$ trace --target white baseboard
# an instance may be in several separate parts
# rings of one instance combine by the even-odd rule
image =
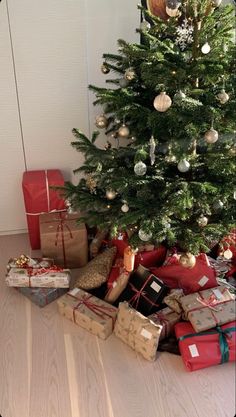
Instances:
[[[0,236],[5,235],[11,235],[20,234],[24,234],[28,233],[28,230],[26,229],[20,229],[18,230],[6,230],[0,231]]]

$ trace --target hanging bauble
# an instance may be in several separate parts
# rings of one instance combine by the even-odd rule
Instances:
[[[174,95],[174,99],[177,100],[182,100],[187,97],[186,96],[186,95],[183,91],[180,90]]]
[[[138,233],[138,235],[140,239],[141,240],[145,242],[150,241],[151,237],[152,239],[152,234],[150,231],[149,233],[141,229],[140,229]]]
[[[121,210],[123,213],[127,213],[129,211],[129,207],[127,203],[125,203],[121,206]]]
[[[131,67],[127,69],[126,70],[124,76],[125,79],[129,81],[132,81],[136,76],[135,70]]]
[[[95,193],[96,191],[97,184],[97,180],[91,175],[93,174],[89,174],[87,177],[86,181],[86,185],[87,187],[90,191],[90,193]]]
[[[155,109],[160,112],[164,112],[168,110],[171,106],[172,102],[171,98],[164,92],[162,92],[157,96],[155,98],[153,104]]]
[[[115,199],[117,194],[114,190],[110,189],[108,190],[106,190],[106,197],[108,200],[112,200]]]
[[[148,31],[149,30],[151,26],[150,23],[145,20],[143,20],[140,24],[140,30],[144,32]]]
[[[182,4],[177,0],[166,0],[166,6],[171,9],[176,9]]]
[[[128,127],[124,124],[122,124],[122,125],[118,130],[118,135],[121,137],[127,138],[129,136],[130,132]]]
[[[214,211],[219,211],[223,209],[224,205],[222,201],[221,200],[217,200],[219,201],[215,201],[213,204],[213,207]]]
[[[121,88],[125,88],[129,85],[129,81],[127,79],[123,78],[122,77],[119,81],[119,84]]]
[[[100,115],[96,117],[95,122],[95,123],[97,127],[103,129],[101,128],[106,128],[108,124],[108,121],[105,115]]]
[[[155,151],[156,145],[154,137],[152,136],[150,139],[149,143],[150,147],[150,151],[149,153],[151,165],[154,165],[155,161]]]
[[[232,251],[229,249],[227,249],[223,254],[224,258],[228,260],[232,259],[233,255]]]
[[[180,256],[179,261],[182,266],[186,268],[193,268],[196,264],[196,258],[193,254],[189,253],[185,253]]]
[[[177,27],[176,31],[176,35],[175,44],[178,45],[182,52],[183,51],[187,48],[188,45],[193,43],[193,34],[194,30],[193,26],[189,21],[187,18],[185,18],[180,26]],[[188,60],[191,56],[192,58],[192,54],[190,54],[190,57],[185,56],[185,60],[186,58]]]
[[[219,100],[221,104],[224,104],[228,102],[229,98],[229,96],[223,88],[217,95],[217,99]]]
[[[185,159],[181,160],[178,164],[178,166],[177,166],[179,171],[183,173],[187,172],[188,170],[189,172],[190,167],[190,163]]]
[[[101,70],[103,74],[108,74],[110,72],[110,68],[108,66],[106,62],[104,62],[101,67]]]
[[[219,7],[222,2],[222,0],[213,0],[213,4],[215,7]]]
[[[205,140],[208,144],[212,144],[216,142],[218,139],[219,135],[217,131],[212,127],[211,128],[211,129],[206,132],[204,136]]]
[[[168,16],[172,17],[176,17],[181,15],[181,14],[178,8],[174,9],[172,9],[166,6],[166,12]]]
[[[70,199],[66,199],[65,201],[65,205],[67,209],[67,213],[71,214],[74,213],[74,212],[71,201]]]
[[[141,176],[145,175],[147,171],[147,167],[146,164],[141,161],[139,161],[139,162],[135,164],[134,169],[135,174],[139,176]]]
[[[211,48],[208,42],[206,42],[201,48],[202,53],[204,54],[208,54],[210,52]]]
[[[197,222],[200,227],[204,227],[207,226],[208,222],[208,218],[206,216],[202,215],[201,215],[197,221]]]

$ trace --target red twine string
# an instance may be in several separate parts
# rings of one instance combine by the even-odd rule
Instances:
[[[104,315],[112,319],[113,326],[114,326],[115,318],[110,314],[108,313],[114,313],[116,310],[112,307],[110,307],[102,306],[91,301],[88,301],[94,296],[90,295],[86,295],[79,299],[79,298],[69,293],[67,295],[78,301],[78,303],[73,309],[73,320],[75,324],[76,322],[75,311],[79,309],[79,307],[83,305],[98,316],[103,319],[105,318]]]
[[[143,284],[140,290],[137,290],[137,289],[133,284],[129,282],[128,284],[131,288],[134,293],[133,297],[128,301],[136,310],[138,306],[138,305],[140,301],[140,297],[143,297],[147,302],[153,306],[159,307],[159,304],[157,304],[153,302],[146,296],[146,292],[144,290],[147,285],[153,276],[151,273],[150,275]]]

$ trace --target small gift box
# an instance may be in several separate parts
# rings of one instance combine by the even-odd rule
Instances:
[[[179,347],[183,361],[188,371],[192,371],[228,362],[236,362],[236,339],[235,335],[236,327],[236,322],[234,321],[222,326],[214,328],[214,329],[198,333],[195,333],[193,328],[190,323],[185,322],[177,323],[175,329],[176,336],[179,342]]]
[[[10,258],[7,265],[7,271],[8,271],[12,268],[48,268],[54,265],[54,260],[50,258],[32,258],[28,256],[23,254],[24,255],[21,255],[17,258]]]
[[[49,213],[40,215],[40,228],[41,248],[43,256],[52,257],[57,265],[63,266],[65,268],[77,268],[86,265],[88,258],[88,248],[87,231],[84,224],[77,225],[77,221],[80,217],[78,213],[73,213],[61,212],[59,213]]]
[[[131,273],[128,284],[125,290],[123,291],[118,300],[119,302],[126,301],[133,307],[140,312],[146,316],[157,311],[157,310],[161,308],[161,304],[163,299],[169,290],[167,286],[153,274],[147,269],[140,265],[137,270]]]
[[[105,340],[113,331],[114,326],[117,314],[117,309],[104,301],[78,288],[74,288],[58,301],[59,312],[74,323],[87,330],[91,333]]]
[[[181,314],[183,310],[181,303],[181,299],[184,295],[183,290],[181,289],[173,289],[169,292],[171,293],[165,297],[163,301],[164,303],[174,311],[177,313]]]
[[[56,190],[52,189],[51,186],[64,186],[64,181],[62,173],[58,170],[41,170],[39,171],[30,171],[24,172],[23,177],[22,185],[24,197],[27,219],[30,242],[32,249],[40,249],[39,217],[40,213],[47,213],[51,211],[66,209],[64,201]]]
[[[40,307],[44,307],[60,297],[65,294],[68,290],[69,289],[59,288],[33,288],[19,287],[17,288],[16,288],[19,292],[28,298],[35,304]]]
[[[235,318],[235,301],[233,296],[228,289],[223,286],[218,286],[218,287],[185,296],[181,298],[181,303],[184,311],[187,318],[191,323],[195,331],[199,332],[213,328],[216,326],[225,324],[234,320]]]
[[[171,335],[174,331],[174,327],[176,323],[180,321],[181,317],[181,314],[177,313],[168,307],[165,308],[147,317],[156,324],[159,324],[163,326],[162,331],[160,336],[160,340],[162,340],[166,338]]]
[[[61,268],[54,265],[47,268],[34,268],[30,267],[22,268],[11,268],[7,274],[6,279],[6,284],[11,287],[28,287],[57,288],[69,288],[70,281],[71,277],[69,270],[64,270]]]
[[[114,330],[115,335],[137,352],[141,354],[144,358],[150,361],[155,361],[156,359],[157,349],[162,329],[162,325],[158,324],[158,325],[148,319],[129,306],[128,303],[124,302],[119,304],[119,307],[117,319]]]

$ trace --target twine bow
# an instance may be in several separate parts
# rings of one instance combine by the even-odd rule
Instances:
[[[128,302],[136,309],[137,309],[141,297],[143,297],[147,302],[153,306],[159,307],[159,304],[157,304],[153,302],[146,296],[146,292],[144,290],[153,276],[151,273],[149,276],[143,284],[139,291],[130,281],[128,284],[131,288],[134,293],[134,294]]]
[[[75,324],[76,322],[75,312],[83,305],[84,306],[101,318],[104,319],[104,315],[112,319],[113,326],[114,328],[115,318],[109,313],[113,313],[117,310],[113,307],[108,307],[103,305],[95,304],[97,303],[91,301],[90,299],[94,297],[91,295],[86,295],[81,297],[83,298],[78,298],[78,297],[72,294],[68,293],[68,297],[69,296],[78,301],[77,305],[73,308],[73,320]]]
[[[220,311],[215,307],[217,304],[217,300],[215,296],[215,295],[212,294],[208,299],[205,299],[201,296],[196,299],[199,303],[206,307],[207,307],[212,310],[218,312],[216,311]]]
[[[67,268],[66,252],[65,248],[64,231],[65,227],[69,233],[70,238],[73,239],[73,236],[70,228],[66,222],[65,216],[63,216],[63,213],[58,213],[59,215],[59,222],[57,227],[55,243],[55,246],[58,246],[59,240],[61,238],[62,247],[63,255],[63,259],[64,267]]]
[[[43,276],[47,275],[51,272],[59,272],[63,271],[63,268],[61,268],[55,265],[53,265],[47,268],[37,268],[27,267],[23,268],[26,269],[28,276],[29,281],[29,285],[30,289],[32,287],[31,282],[31,277],[36,276]]]

